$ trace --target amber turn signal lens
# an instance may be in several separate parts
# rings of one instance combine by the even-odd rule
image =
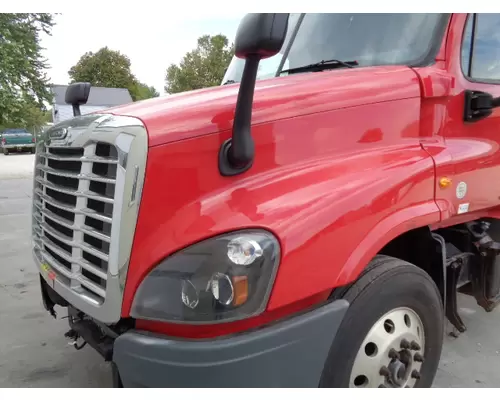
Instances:
[[[232,305],[234,306],[238,306],[243,304],[247,301],[248,297],[248,278],[245,276],[233,276],[232,279],[234,294]]]
[[[452,182],[451,179],[450,179],[446,177],[442,177],[439,181],[439,184],[441,188],[445,188],[450,186]]]

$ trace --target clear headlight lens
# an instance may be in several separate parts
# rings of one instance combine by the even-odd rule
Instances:
[[[250,230],[231,233],[212,238],[193,245],[167,258],[151,271],[139,286],[134,299],[131,312],[132,317],[162,321],[201,323],[213,323],[241,319],[258,314],[264,310],[273,284],[279,261],[280,252],[279,243],[273,235],[265,231]]]

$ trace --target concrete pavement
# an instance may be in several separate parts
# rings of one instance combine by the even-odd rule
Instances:
[[[30,247],[32,170],[34,157],[29,154],[15,154],[7,156],[0,155],[0,387],[111,387],[110,370],[97,353],[88,346],[79,352],[69,346],[63,335],[69,329],[61,308],[57,320],[53,319],[43,308],[39,290],[39,277],[31,257]],[[499,338],[500,324],[500,307],[489,314],[476,306],[473,299],[465,296],[460,298],[463,318],[469,330],[456,339],[446,337],[440,368],[435,383],[435,387],[500,387],[500,342]]]
[[[32,176],[34,165],[34,155],[30,153],[13,153],[6,156],[0,151],[0,180],[13,179],[20,179]]]
[[[32,260],[30,247],[32,171],[34,157],[30,154],[14,154],[6,156],[0,153],[0,387],[111,387],[111,382],[109,368],[92,349],[86,347],[80,352],[67,345],[64,333],[69,329],[62,308],[56,321],[45,311],[41,302],[38,273]]]

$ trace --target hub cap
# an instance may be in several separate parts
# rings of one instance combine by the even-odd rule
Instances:
[[[350,379],[350,387],[360,387],[375,388],[379,387],[394,388],[414,387],[420,378],[420,371],[424,356],[425,341],[423,325],[418,315],[412,310],[408,308],[397,308],[387,313],[378,320],[369,331],[357,353],[352,369]]]

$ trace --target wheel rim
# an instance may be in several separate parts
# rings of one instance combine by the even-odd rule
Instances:
[[[351,371],[350,382],[350,387],[359,388],[376,388],[380,387],[393,388],[414,387],[420,378],[420,371],[424,356],[425,343],[424,328],[421,320],[416,312],[408,308],[397,308],[385,314],[370,329],[358,351]]]

